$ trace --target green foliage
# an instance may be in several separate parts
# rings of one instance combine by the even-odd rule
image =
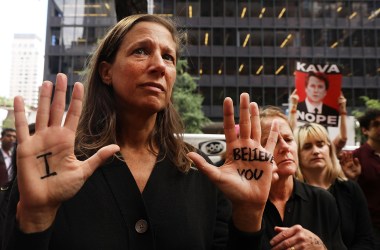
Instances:
[[[4,97],[0,97],[0,107],[13,107],[13,99],[8,98]]]
[[[13,109],[13,99],[4,97],[0,97],[0,107],[7,109],[7,110],[12,109]],[[2,127],[6,127],[13,128],[15,127],[14,122],[14,117],[8,115],[5,120],[4,120],[0,126]]]
[[[366,108],[367,109],[371,108],[372,109],[380,109],[380,100],[376,99],[370,99],[369,97],[365,96],[361,96],[360,98],[364,101]],[[353,110],[352,114],[357,118],[364,114],[364,111],[357,110]]]
[[[8,117],[9,118],[6,118],[3,122],[2,127],[5,128],[15,128],[15,124],[14,119],[12,119]]]
[[[202,109],[203,98],[200,94],[196,92],[197,85],[194,79],[191,75],[186,72],[188,66],[186,60],[179,60],[177,64],[177,75],[176,82],[174,86],[173,95],[173,102],[175,107],[179,113],[185,126],[185,133],[202,133],[201,128],[205,125],[211,121],[208,118],[204,116]]]

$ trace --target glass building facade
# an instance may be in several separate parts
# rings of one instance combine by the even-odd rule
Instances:
[[[367,96],[373,99],[380,99],[380,0],[336,1],[318,0],[263,0],[259,1],[235,0],[154,0],[153,13],[174,17],[186,37],[186,44],[182,56],[188,60],[190,74],[196,77],[199,87],[199,91],[204,97],[203,108],[205,115],[215,121],[222,120],[222,105],[224,97],[229,96],[236,102],[241,92],[250,92],[252,100],[261,105],[275,105],[286,109],[289,95],[294,88],[294,73],[297,61],[318,64],[336,64],[341,67],[343,76],[342,90],[346,98],[349,112],[365,105],[359,96]],[[87,0],[56,0],[49,3],[49,8],[45,70],[45,79],[54,80],[57,72],[68,73],[70,83],[79,80],[86,60],[97,41],[116,20],[113,1]]]
[[[44,79],[55,82],[56,74],[60,72],[67,74],[68,78],[69,90],[66,98],[68,103],[73,88],[74,82],[81,80],[89,56],[92,53],[98,42],[112,25],[116,23],[116,18],[115,5],[113,0],[48,0],[47,30],[46,35],[45,62],[44,69]]]

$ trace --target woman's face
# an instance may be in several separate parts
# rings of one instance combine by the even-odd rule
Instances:
[[[298,162],[297,147],[292,131],[287,121],[279,117],[275,118],[264,118],[261,123],[262,129],[262,142],[264,147],[268,137],[268,136],[272,121],[276,119],[278,123],[280,132],[276,146],[274,152],[274,159],[277,166],[277,173],[280,178],[288,176],[295,174],[298,166]]]
[[[168,104],[170,100],[173,86],[176,76],[176,50],[177,46],[171,34],[165,27],[160,24],[152,22],[142,22],[135,25],[126,35],[117,53],[114,63],[110,64],[104,61],[100,65],[100,71],[103,81],[113,87],[117,105],[120,110],[136,111],[141,114],[146,113],[155,113],[165,108]]]
[[[312,169],[323,169],[328,165],[326,164],[331,164],[330,151],[329,145],[325,141],[320,138],[314,138],[309,136],[305,141],[301,149],[300,156],[300,162],[303,170]]]

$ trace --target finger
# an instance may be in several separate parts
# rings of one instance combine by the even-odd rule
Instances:
[[[77,82],[78,83],[75,83],[71,99],[70,106],[69,106],[65,121],[65,125],[64,126],[75,132],[77,127],[82,110],[82,103],[84,92],[83,86],[81,83]]]
[[[242,93],[240,96],[240,109],[239,118],[240,134],[240,138],[244,139],[248,139],[250,138],[251,128],[250,116],[249,109],[249,95],[246,93]]]
[[[52,105],[51,103],[50,114],[49,125],[55,126],[59,126],[62,124],[62,120],[65,108],[66,102],[67,79],[66,75],[61,73],[57,74],[53,100]]]
[[[351,153],[347,155],[348,162],[349,161],[353,161],[353,154]]]
[[[259,111],[257,103],[253,102],[251,103],[250,104],[251,122],[251,137],[252,139],[257,141],[260,142],[261,138],[261,129],[260,120]]]
[[[224,101],[223,106],[223,111],[224,121],[223,119],[225,137],[227,145],[230,142],[234,141],[237,139],[237,135],[235,130],[234,111],[233,102],[231,98],[227,97]]]
[[[25,114],[25,108],[23,100],[21,96],[16,96],[14,99],[14,110],[15,122],[16,134],[18,143],[22,143],[23,141],[29,137],[29,133],[28,124]]]
[[[291,228],[285,227],[275,227],[275,231],[277,232],[277,235],[273,237],[270,241],[270,245],[274,247],[273,249],[277,249],[275,248],[276,246],[278,249],[282,249],[278,247],[284,244],[284,242],[294,235],[294,230],[291,230]]]
[[[283,227],[275,226],[274,230],[275,228],[275,232],[279,233],[288,229],[290,228],[288,227]]]
[[[113,144],[106,146],[97,151],[97,153],[96,153],[85,161],[83,169],[84,177],[86,179],[90,176],[91,176],[94,171],[103,163],[114,154],[120,150],[119,146],[114,144]]]
[[[197,168],[199,170],[207,176],[213,183],[217,184],[217,183],[220,179],[220,168],[214,166],[210,164],[201,156],[195,152],[191,152],[187,154],[189,158],[193,161]]]
[[[294,89],[294,90],[291,95],[293,95],[297,94],[297,89]]]
[[[269,134],[268,139],[265,146],[265,149],[269,152],[273,154],[275,146],[276,146],[278,138],[279,132],[279,128],[278,124],[276,120],[273,120],[271,125],[271,129]]]
[[[36,119],[35,128],[36,126],[36,131],[41,130],[47,127],[48,126],[50,111],[50,105],[51,101],[53,84],[49,81],[44,81],[41,87],[41,88],[38,105]]]
[[[354,165],[357,167],[361,167],[359,159],[355,157],[356,158],[353,158]]]

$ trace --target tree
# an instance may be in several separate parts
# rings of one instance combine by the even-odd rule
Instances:
[[[360,98],[364,101],[366,108],[367,109],[371,108],[372,109],[380,109],[380,100],[376,99],[370,99],[369,97],[365,96],[360,96]],[[364,114],[364,112],[359,110],[353,110],[352,114],[357,118]]]
[[[203,98],[200,94],[196,92],[197,85],[193,77],[185,71],[188,67],[186,60],[179,60],[177,64],[177,76],[173,91],[173,103],[175,107],[179,113],[185,126],[185,133],[202,133],[201,128],[210,122],[208,118],[204,116],[202,109]]]
[[[380,100],[376,99],[370,99],[369,97],[365,96],[360,96],[360,97],[364,102],[366,107],[365,110],[368,109],[380,109]],[[358,125],[355,129],[356,139],[357,137],[356,141],[360,142],[360,144],[364,143],[366,141],[366,137],[362,135],[361,130],[359,126]],[[355,109],[357,110],[353,110],[352,113],[356,119],[363,115],[364,113],[364,111],[359,110]]]
[[[13,99],[8,98],[4,97],[0,97],[0,107],[13,107]]]

